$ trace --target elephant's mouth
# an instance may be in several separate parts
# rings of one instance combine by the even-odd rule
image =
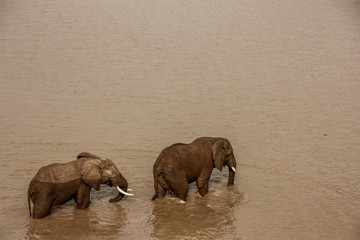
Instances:
[[[104,183],[104,184],[109,185],[107,186],[113,187],[113,185],[111,181],[109,180]]]
[[[127,192],[129,189],[129,191],[131,190],[126,187],[122,187],[116,186],[116,188],[119,192],[119,194],[114,198],[109,200],[109,202],[114,203],[120,201],[125,195],[127,196],[131,196],[135,195]]]

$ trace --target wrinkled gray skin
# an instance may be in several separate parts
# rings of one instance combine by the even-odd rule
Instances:
[[[101,184],[106,184],[110,186],[119,187],[126,192],[128,187],[128,183],[111,160],[102,158],[90,153],[82,152],[77,156],[77,160],[65,163],[56,163],[45,166],[40,169],[30,182],[28,192],[28,201],[30,216],[31,216],[30,198],[34,204],[33,213],[33,218],[42,218],[50,214],[51,210],[60,206],[73,198],[77,204],[78,209],[84,209],[88,207],[90,202],[90,192],[91,188],[99,190]],[[119,193],[115,198],[108,200],[111,202],[116,202],[121,200],[125,196]]]
[[[196,181],[197,187],[201,196],[204,196],[208,191],[209,179],[212,172],[215,167],[222,171],[223,167],[227,166],[229,170],[228,186],[233,185],[234,181],[235,173],[232,168],[236,169],[236,162],[230,142],[224,138],[218,138],[202,137],[197,139],[190,144],[182,144],[180,143],[169,146],[162,151],[155,162],[153,168],[155,196],[153,196],[153,200],[163,198],[168,190],[173,195],[177,195],[181,200],[186,201],[186,197],[189,190],[189,183]]]

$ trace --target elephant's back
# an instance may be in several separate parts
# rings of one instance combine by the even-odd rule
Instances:
[[[82,161],[81,162],[77,160],[75,161],[64,163],[56,163],[45,166],[39,169],[38,173],[34,176],[33,180],[39,181],[40,182],[59,183],[63,183],[75,180],[81,178],[81,174],[80,172]]]
[[[164,159],[167,159],[177,157],[178,154],[179,156],[179,151],[183,151],[188,145],[189,144],[177,143],[170,146],[169,146],[162,150],[162,151],[158,157],[156,161],[160,161]]]
[[[159,172],[169,171],[169,168],[173,169],[174,168],[181,168],[183,164],[183,159],[186,159],[186,157],[191,149],[189,144],[177,143],[163,149],[163,150],[158,157],[154,165],[153,170]]]
[[[174,158],[174,149],[175,147],[180,144],[176,144],[172,145],[163,149],[157,158],[154,164],[153,169],[154,173],[156,172],[160,172],[162,169],[162,167],[167,166],[169,163],[170,160],[171,162]]]

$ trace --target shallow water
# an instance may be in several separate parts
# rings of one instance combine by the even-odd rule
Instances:
[[[211,1],[80,1],[0,1],[0,132],[0,155],[0,239],[70,239],[360,239],[360,125],[360,29],[360,1],[336,1]],[[117,192],[106,185],[99,191],[92,191],[90,208],[77,210],[72,200],[42,220],[33,220],[28,216],[27,197],[28,184],[39,168],[50,163],[72,161],[83,150],[112,159],[127,180],[135,195],[114,204],[108,202]],[[188,143],[200,136],[219,136],[228,138],[232,144],[238,164],[234,187],[227,188],[227,171],[213,170],[209,193],[205,198],[199,198],[195,184],[191,185],[188,203],[182,204],[168,195],[164,200],[150,201],[153,193],[152,165],[162,148],[177,142]]]

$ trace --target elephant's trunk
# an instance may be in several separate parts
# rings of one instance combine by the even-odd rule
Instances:
[[[228,165],[229,171],[228,186],[230,186],[234,184],[234,180],[236,171],[236,161],[233,155],[232,154],[229,158],[227,165]]]
[[[228,186],[230,186],[234,184],[235,173],[233,169],[231,168],[229,168],[229,175],[228,182]]]
[[[125,195],[130,196],[134,195],[133,194],[127,193],[128,187],[127,181],[120,174],[118,177],[117,176],[113,182],[112,180],[112,184],[119,192],[119,194],[114,198],[108,201],[112,203],[120,201]]]
[[[119,192],[117,196],[116,197],[109,200],[109,202],[114,203],[120,201],[125,195]],[[126,188],[125,190],[127,190]]]

